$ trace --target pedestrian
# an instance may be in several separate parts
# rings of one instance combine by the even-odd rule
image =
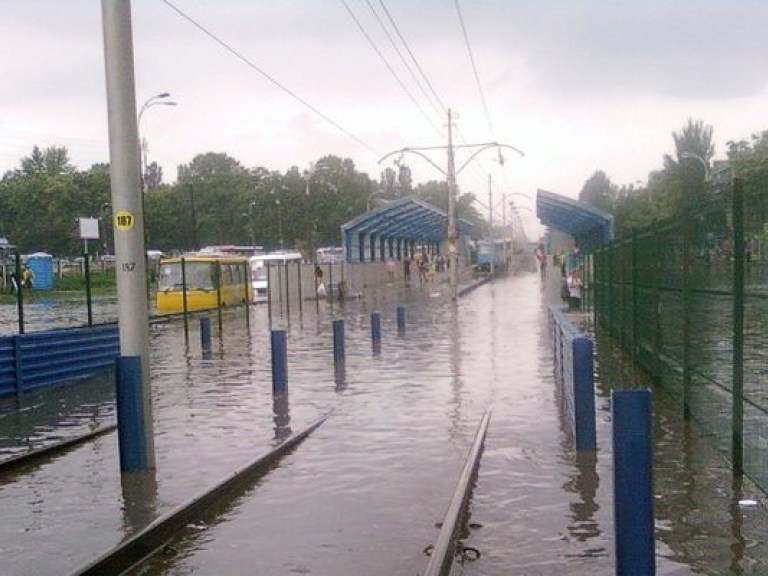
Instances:
[[[11,293],[13,294],[17,293],[17,292],[19,288],[19,284],[17,276],[15,272],[11,272],[10,277],[9,275],[10,282],[9,284]]]
[[[409,257],[406,257],[403,261],[403,273],[405,284],[406,286],[410,285],[411,275],[410,267],[411,265],[411,261]]]
[[[34,275],[32,271],[28,267],[24,267],[22,274],[22,287],[31,289],[33,286]]]
[[[395,278],[395,264],[394,260],[391,258],[387,260],[387,271],[389,282],[394,282]]]
[[[323,273],[322,268],[318,265],[315,266],[314,275],[316,288],[316,292],[318,299],[324,299],[327,294],[326,288],[323,281]]]
[[[580,269],[574,267],[569,274],[567,282],[569,294],[569,311],[580,311],[581,306],[583,283],[581,279]]]

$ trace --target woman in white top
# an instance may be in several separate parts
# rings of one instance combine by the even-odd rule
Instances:
[[[581,305],[583,283],[580,277],[580,272],[578,268],[573,268],[568,277],[567,282],[569,294],[569,310],[581,310]]]

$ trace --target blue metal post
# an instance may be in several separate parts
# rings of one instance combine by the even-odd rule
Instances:
[[[404,306],[397,306],[397,324],[398,332],[402,334],[405,330],[406,320],[406,312]]]
[[[616,576],[655,576],[655,557],[652,464],[652,438],[651,391],[646,390],[615,390],[612,394],[612,409],[614,461],[614,508],[616,555]]]
[[[593,356],[593,341],[585,336],[577,336],[572,340],[573,364],[575,438],[577,450],[596,450],[595,410]]]
[[[332,321],[333,329],[333,339],[334,363],[337,367],[345,363],[345,327],[344,320],[340,319],[337,319]]]
[[[120,469],[124,472],[134,472],[148,469],[149,458],[145,438],[145,428],[143,404],[142,379],[142,364],[140,356],[118,356],[115,361],[116,371],[116,395],[119,451]]]
[[[211,326],[210,319],[207,315],[200,318],[200,324],[201,346],[203,351],[211,351]]]
[[[373,312],[371,315],[371,331],[372,341],[376,342],[381,340],[381,317],[380,312]]]
[[[287,355],[286,330],[271,330],[271,352],[272,370],[273,394],[285,393],[287,386]]]

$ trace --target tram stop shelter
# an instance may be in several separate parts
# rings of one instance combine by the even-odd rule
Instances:
[[[341,228],[347,262],[368,262],[383,261],[389,258],[400,260],[414,255],[416,247],[425,246],[434,253],[440,253],[442,245],[448,240],[448,214],[419,199],[409,197],[396,200],[384,206],[367,212],[342,225]],[[459,253],[467,254],[466,245],[472,224],[467,221],[458,219],[456,223],[459,240]]]
[[[589,204],[540,189],[537,193],[536,204],[536,213],[541,223],[573,237],[578,247],[584,252],[592,252],[600,246],[611,242],[614,237],[614,224],[613,215],[598,209]]]

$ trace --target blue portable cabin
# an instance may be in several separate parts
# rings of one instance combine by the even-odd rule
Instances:
[[[25,259],[25,265],[29,268],[33,275],[33,281],[32,288],[35,290],[51,290],[54,286],[54,280],[53,259],[52,255],[41,252],[28,255]]]

